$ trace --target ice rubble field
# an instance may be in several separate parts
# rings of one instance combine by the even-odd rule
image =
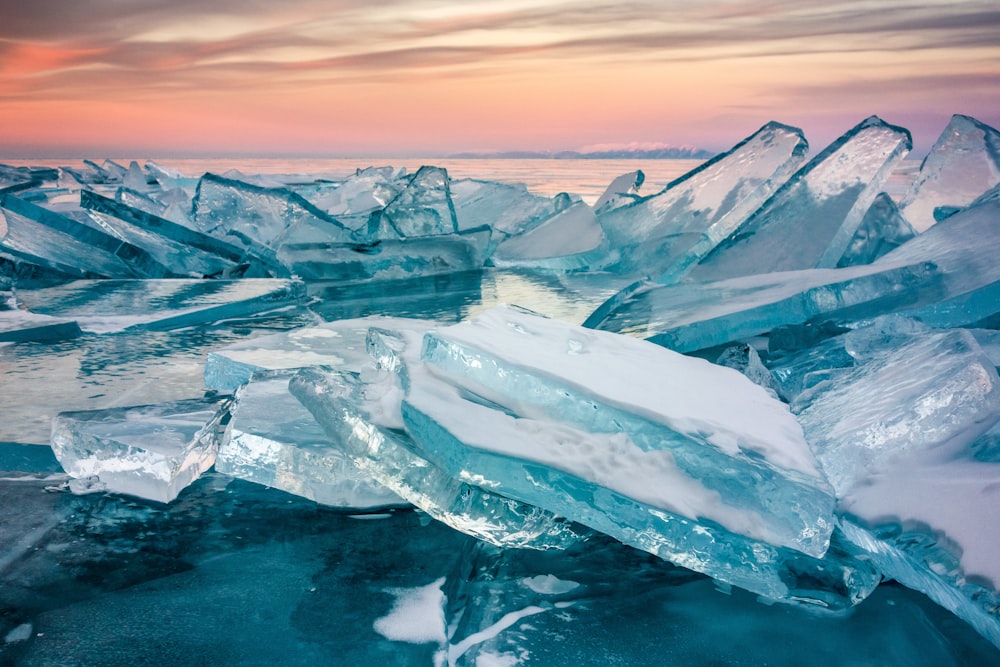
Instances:
[[[4,376],[0,493],[8,510],[0,523],[0,659],[21,664],[272,664],[352,663],[507,665],[756,663],[883,664],[1000,664],[1000,132],[973,119],[954,115],[905,193],[889,196],[886,183],[912,145],[908,131],[869,117],[813,157],[801,130],[774,122],[650,196],[641,194],[642,172],[617,177],[593,207],[570,195],[542,197],[514,185],[449,177],[444,169],[365,168],[349,178],[208,174],[194,179],[157,164],[84,163],[83,168],[0,168],[0,365]]]

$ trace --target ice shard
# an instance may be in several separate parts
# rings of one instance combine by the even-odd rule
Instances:
[[[242,317],[274,310],[299,303],[305,299],[304,284],[298,281],[270,279],[214,280],[175,279],[171,280],[80,280],[57,286],[20,290],[17,297],[30,312],[76,320],[84,331],[99,333],[144,330],[168,330],[204,324],[226,318]]]
[[[0,343],[35,341],[49,341],[70,339],[79,336],[82,332],[77,322],[71,319],[51,317],[28,312],[15,308],[5,308],[0,303]]]
[[[870,263],[914,237],[916,233],[907,220],[902,216],[893,200],[884,192],[878,194],[863,218],[861,223],[837,264],[837,268]]]
[[[366,243],[284,243],[274,257],[290,274],[306,280],[351,281],[402,279],[478,270],[482,268],[489,250],[492,231],[486,226],[451,234],[417,236],[399,239],[387,239]]]
[[[682,488],[685,480],[702,489],[691,500],[659,498],[659,510],[673,511],[690,520],[706,518],[732,532],[820,557],[829,545],[833,499],[792,416],[785,407],[739,373],[626,337],[588,330],[505,307],[496,307],[474,319],[426,334],[423,359],[438,374],[482,399],[504,407],[520,420],[562,421],[568,429],[607,441],[607,446],[581,447],[561,465],[582,465],[594,471],[615,466],[601,457],[622,450],[622,460],[661,474]],[[610,490],[626,496],[641,492],[641,482],[634,491],[623,478]],[[552,464],[552,458],[539,451],[546,459],[535,463]],[[584,475],[586,484],[598,482]]]
[[[459,231],[449,187],[450,179],[445,169],[431,166],[422,166],[412,177],[407,185],[381,212],[381,217],[387,228],[373,236],[368,240],[376,240],[388,238],[405,238],[453,234]]]
[[[44,267],[73,277],[162,278],[175,275],[146,251],[110,234],[8,194],[0,193],[0,253],[16,261]]]
[[[922,163],[919,173],[900,203],[901,212],[915,229],[922,232],[934,225],[937,219],[935,211],[942,208],[953,209],[967,206],[978,197],[1000,183],[1000,133],[995,129],[968,116],[954,115]]]
[[[316,240],[347,242],[351,240],[350,231],[335,218],[318,209],[299,195],[284,188],[270,188],[250,184],[208,173],[201,178],[193,203],[194,219],[199,230],[220,238],[235,238],[252,249],[265,255],[267,248],[273,249],[294,231],[303,228],[302,233],[314,232]]]
[[[409,505],[397,495],[373,482],[369,476],[361,472],[326,434],[313,417],[288,391],[288,382],[294,371],[260,372],[237,391],[231,419],[214,464],[217,471],[235,477],[285,491],[325,505],[345,509],[369,511],[382,508]]]
[[[542,509],[514,501],[458,480],[417,453],[408,434],[400,428],[402,424],[398,414],[401,395],[398,380],[388,377],[375,382],[362,380],[356,375],[314,367],[300,371],[290,382],[289,389],[324,428],[328,436],[341,447],[357,467],[373,479],[436,519],[460,531],[498,546],[534,548],[562,548],[585,537],[588,532]]]
[[[226,416],[230,397],[222,396],[153,405],[118,408],[104,410],[60,413],[53,421],[51,445],[58,460],[68,474],[93,488],[140,497],[165,503],[170,502],[187,486],[213,465],[218,449],[222,420]]]
[[[700,261],[686,276],[693,280],[715,280],[770,271],[835,267],[855,235],[867,211],[897,164],[911,148],[910,132],[873,116],[854,127],[812,159],[796,173],[733,234]]]
[[[818,269],[769,273],[698,284],[664,285],[643,280],[626,288],[600,306],[585,322],[583,326],[642,337],[679,352],[688,352],[744,340],[783,327],[813,323],[840,324],[907,308],[939,297],[942,291],[942,273],[930,260],[911,263],[876,264],[838,269]]]
[[[524,185],[507,184],[473,179],[459,179],[451,181],[450,190],[458,226],[462,230],[488,225],[500,239],[523,232],[558,213],[564,208],[562,199],[545,197],[530,193]]]
[[[606,239],[591,207],[582,202],[577,202],[522,234],[510,237],[498,245],[490,258],[493,265],[503,267],[525,267],[566,271],[584,269],[601,264],[608,251]]]
[[[613,180],[605,191],[595,202],[593,208],[597,211],[615,208],[637,200],[639,191],[645,180],[645,175],[643,171],[638,170],[621,175]]]
[[[355,216],[381,210],[401,192],[406,185],[405,170],[398,170],[392,167],[370,167],[363,169],[358,169],[355,174],[332,187],[311,191],[297,190],[308,200],[318,208],[334,216]]]
[[[902,454],[878,474],[864,478],[842,501],[844,532],[852,541],[866,550],[877,568],[900,583],[923,593],[964,620],[996,646],[1000,647],[1000,572],[996,555],[1000,547],[1000,534],[994,529],[997,490],[1000,486],[1000,449],[995,447],[999,427],[995,427],[970,444],[958,440],[930,449]]]
[[[945,332],[889,338],[885,347],[863,363],[817,387],[793,406],[817,459],[840,497],[844,496],[854,485],[907,453],[948,446],[963,447],[1000,419],[1000,382],[995,367],[969,332],[957,329]]]
[[[358,373],[374,363],[367,349],[368,334],[372,327],[384,329],[400,329],[422,332],[434,326],[434,321],[373,316],[351,319],[346,319],[241,341],[229,346],[208,352],[205,368],[205,384],[208,388],[224,392],[233,392],[256,372],[298,369],[314,366],[324,366]]]
[[[601,212],[598,218],[619,257],[615,270],[653,277],[664,275],[664,280],[675,281],[716,245],[742,227],[749,217],[792,173],[801,163],[808,147],[801,131],[772,121],[728,151],[717,156],[671,183],[661,192],[628,205]]]

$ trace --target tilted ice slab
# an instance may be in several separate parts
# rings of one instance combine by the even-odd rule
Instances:
[[[570,203],[561,197],[551,198],[530,193],[524,185],[507,184],[471,179],[457,179],[450,182],[450,191],[458,228],[464,230],[486,225],[501,237],[510,236],[527,230],[562,210]]]
[[[624,433],[592,433],[556,419],[526,417],[512,412],[510,401],[497,405],[437,378],[430,371],[410,366],[411,388],[403,405],[404,424],[422,454],[458,479],[502,495],[567,517],[671,562],[775,600],[841,608],[852,605],[868,595],[881,578],[867,564],[852,562],[837,537],[823,559],[808,556],[797,550],[746,537],[720,527],[720,522],[767,534],[769,520],[751,508],[727,504],[722,492],[685,473],[669,450],[643,451]]]
[[[18,298],[30,312],[76,320],[84,331],[107,333],[128,330],[169,330],[231,318],[247,316],[297,304],[306,298],[304,286],[300,281],[272,279],[209,280],[177,279],[173,280],[79,280],[62,285],[30,290],[19,290]]]
[[[585,322],[583,326],[641,337],[679,352],[689,352],[761,335],[780,327],[819,321],[850,321],[906,308],[912,304],[932,300],[940,295],[942,276],[932,261],[917,261],[907,264],[900,262],[834,269],[817,269],[768,273],[699,284],[667,285],[642,281],[627,287],[600,306]]]
[[[827,550],[831,530],[833,498],[794,419],[785,406],[736,371],[670,352],[650,343],[608,333],[591,331],[504,307],[497,307],[471,320],[426,334],[422,359],[438,373],[465,390],[500,405],[518,417],[548,421],[557,419],[578,430],[626,441],[637,468],[659,465],[665,479],[687,479],[690,487],[705,486],[698,503],[680,494],[659,507],[693,520],[706,519],[738,534],[819,557]],[[601,447],[594,447],[585,464],[600,467],[611,465]],[[637,493],[622,480],[623,486],[611,489],[625,496]]]
[[[770,271],[784,271],[797,269],[835,267],[850,243],[870,206],[897,164],[912,147],[908,130],[887,124],[872,116],[850,130],[815,157],[794,175],[752,215],[736,234],[717,246],[686,275],[693,280],[715,280]]]
[[[964,207],[1000,182],[1000,132],[968,116],[954,115],[922,163],[919,174],[902,200],[900,206],[902,213],[917,230],[924,231],[936,223],[935,209],[951,209]]]
[[[330,439],[308,411],[288,392],[288,383],[293,371],[276,371],[256,375],[237,391],[231,420],[216,459],[216,471],[308,498],[318,503],[339,508],[364,510],[407,505],[399,496],[373,482],[367,474],[362,473]]]
[[[76,479],[90,479],[90,487],[167,503],[172,500],[187,486],[213,465],[218,450],[222,419],[226,415],[230,397],[223,396],[153,405],[60,413],[53,421],[51,442],[53,451],[66,472]]]
[[[364,169],[358,169],[355,174],[332,187],[324,187],[320,189],[299,187],[295,190],[317,207],[331,215],[338,216],[365,214],[384,208],[406,186],[405,169],[398,170],[392,167],[369,167]]]
[[[887,576],[923,593],[964,620],[995,645],[1000,647],[1000,561],[995,557],[1000,550],[1000,532],[996,528],[995,508],[1000,500],[1000,458],[979,459],[975,441],[969,448],[958,444],[918,453],[895,461],[892,466],[855,487],[840,504],[846,516],[842,521],[844,533],[855,543],[868,551],[875,566]]]
[[[255,372],[297,369],[313,366],[325,366],[355,372],[372,366],[373,360],[366,348],[369,330],[373,327],[385,329],[404,329],[422,333],[435,325],[432,321],[376,316],[347,319],[246,340],[209,352],[205,367],[205,384],[208,388],[224,392],[232,392],[248,381]]]
[[[25,262],[57,271],[73,277],[124,277],[155,278],[170,277],[174,274],[143,249],[105,232],[8,194],[0,193],[0,255],[5,255],[17,262]]]
[[[257,246],[274,249],[295,228],[302,227],[326,234],[323,240],[346,242],[351,240],[350,231],[335,218],[315,207],[299,195],[284,188],[267,188],[211,174],[205,174],[201,179],[193,202],[194,218],[199,231],[221,238],[238,239],[245,245],[260,252]]]
[[[577,202],[523,233],[510,237],[499,244],[490,259],[493,265],[503,267],[529,267],[564,271],[588,268],[601,262],[608,251],[604,234],[591,207],[582,202]]]
[[[886,347],[859,365],[821,385],[804,397],[797,416],[821,466],[840,497],[868,475],[889,465],[892,460],[908,453],[950,445],[962,448],[1000,419],[1000,379],[992,362],[983,352],[969,332],[957,329],[945,332],[921,334],[902,339],[890,338]]]
[[[391,201],[385,207],[381,213],[381,220],[385,223],[381,232],[369,236],[369,240],[376,240],[388,238],[404,238],[453,234],[459,231],[449,187],[450,179],[445,169],[431,166],[422,166],[412,177],[406,187]]]
[[[664,275],[664,281],[675,281],[724,239],[742,226],[753,212],[767,200],[801,163],[808,147],[801,130],[771,122],[735,146],[669,184],[662,192],[632,204],[601,213],[598,218],[612,244],[620,255],[616,269],[651,276]]]
[[[640,189],[645,180],[645,174],[641,169],[618,176],[613,180],[602,194],[596,201],[593,207],[595,211],[608,210],[636,201]]]
[[[387,370],[381,379],[364,381],[358,375],[314,367],[300,371],[290,382],[290,391],[309,410],[331,438],[362,472],[436,519],[460,531],[498,546],[537,548],[562,548],[583,538],[586,532],[547,511],[497,495],[456,479],[418,453],[408,434],[402,430],[400,411],[402,392],[399,379]],[[419,346],[419,336],[411,342]]]
[[[910,224],[900,213],[895,203],[886,193],[882,192],[875,199],[837,264],[840,267],[868,264],[913,238],[917,234]]]
[[[0,303],[0,343],[32,341],[45,341],[62,340],[74,338],[81,334],[81,330],[77,322],[71,319],[59,318],[27,312],[16,308],[4,308]]]

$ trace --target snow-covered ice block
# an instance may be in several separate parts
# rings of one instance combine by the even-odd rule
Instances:
[[[208,352],[205,368],[205,384],[208,388],[224,392],[233,392],[256,372],[296,369],[319,365],[355,372],[359,372],[373,363],[366,347],[369,329],[373,327],[385,329],[404,329],[422,332],[434,325],[432,321],[378,316],[367,317],[341,320],[245,340]]]
[[[770,122],[726,152],[722,153],[671,183],[661,192],[632,204],[601,213],[598,218],[612,244],[620,253],[617,270],[651,276],[662,276],[665,281],[675,281],[724,239],[742,227],[752,213],[762,205],[788,178],[804,159],[808,145],[800,129]]]
[[[901,212],[918,231],[926,230],[936,223],[935,209],[964,207],[1000,182],[1000,132],[976,119],[962,115],[954,115],[922,163],[919,173],[900,203]]]
[[[369,240],[377,240],[387,238],[405,238],[454,234],[459,231],[449,187],[450,179],[445,169],[431,166],[423,166],[413,175],[405,188],[382,209],[381,218],[387,227]]]
[[[910,264],[876,264],[836,269],[820,269],[767,273],[698,284],[664,285],[643,280],[626,288],[601,305],[585,322],[584,326],[642,337],[679,352],[699,350],[767,333],[779,327],[822,321],[850,321],[906,308],[916,302],[931,300],[940,295],[942,276],[935,264],[929,261],[920,261]]]
[[[213,465],[219,445],[222,419],[228,414],[229,396],[219,396],[152,405],[61,413],[53,420],[51,442],[52,449],[66,472],[72,477],[89,481],[90,488],[131,495],[166,503],[171,501],[187,486]]]
[[[457,479],[418,453],[410,437],[402,428],[401,410],[402,390],[399,377],[386,370],[383,378],[364,381],[358,375],[314,367],[300,370],[289,384],[290,391],[313,415],[333,442],[337,444],[361,471],[432,517],[460,531],[498,546],[546,549],[561,548],[584,538],[587,531],[542,509],[506,498]],[[413,336],[410,344],[419,346],[419,336]]]
[[[0,193],[0,253],[20,261],[54,270],[75,277],[116,277],[161,278],[175,275],[143,249],[105,232],[8,194]]]
[[[675,353],[652,344],[624,336],[581,328],[507,307],[497,307],[473,319],[426,334],[422,359],[456,386],[501,406],[517,417],[547,422],[557,419],[569,427],[607,441],[608,446],[587,448],[584,466],[615,468],[616,451],[626,449],[638,469],[661,470],[665,488],[683,481],[703,491],[686,500],[679,487],[674,497],[669,490],[659,506],[692,520],[707,519],[739,535],[819,556],[826,552],[832,528],[833,497],[792,414],[783,405],[737,371]],[[625,496],[642,491],[640,483],[633,490],[626,479],[615,479],[613,490]]]
[[[897,164],[911,148],[910,132],[872,116],[850,130],[815,157],[794,175],[746,221],[737,233],[718,245],[687,274],[692,280],[715,280],[764,272],[836,266],[860,226],[864,216]]]
[[[294,371],[278,371],[257,374],[237,391],[231,420],[217,456],[215,465],[218,472],[285,491],[330,506],[347,509],[367,510],[408,504],[395,494],[374,482],[357,468],[326,434],[313,417],[288,391],[288,382]]]
[[[300,281],[272,279],[209,280],[177,279],[173,280],[78,280],[62,285],[29,290],[19,290],[18,299],[30,312],[76,320],[84,331],[106,333],[129,330],[166,330],[198,325],[229,318],[249,316],[297,304],[305,299],[305,287]]]
[[[865,215],[861,223],[837,264],[838,267],[850,266],[870,263],[914,237],[916,233],[907,220],[902,216],[893,200],[885,192],[879,193]]]
[[[383,240],[371,243],[324,243],[284,244],[277,250],[276,258],[292,275],[309,280],[333,280],[350,281],[398,279],[477,270],[483,267],[490,243],[491,231],[487,226],[458,233]]]
[[[600,264],[608,253],[606,240],[592,208],[583,202],[577,202],[527,231],[500,242],[491,256],[491,261],[496,267],[527,267],[556,270],[586,269]]]
[[[841,497],[876,471],[883,470],[905,454],[949,446],[962,448],[1000,419],[1000,379],[994,366],[968,331],[958,330],[890,338],[881,350],[871,351],[862,363],[803,394],[793,406],[809,442],[827,477]]]
[[[1000,434],[1000,424],[967,446],[960,440],[935,449],[919,451],[898,459],[851,490],[841,502],[845,535],[868,552],[873,562],[886,576],[923,593],[967,622],[996,646],[1000,647],[1000,534],[996,527],[995,510],[1000,500],[1000,448],[995,447]]]
[[[752,504],[739,505],[726,496],[735,484],[720,488],[709,479],[697,479],[684,470],[683,454],[674,455],[669,449],[643,450],[623,431],[593,433],[557,418],[531,417],[514,412],[516,401],[494,402],[443,381],[419,366],[409,366],[411,384],[403,405],[404,424],[422,454],[460,480],[573,520],[668,561],[775,600],[844,608],[866,597],[881,578],[865,563],[854,563],[835,545],[820,559],[764,540],[781,541],[773,527],[782,520],[764,516]],[[830,524],[820,521],[818,530],[797,518],[790,521],[805,531],[827,532]],[[757,478],[767,489],[776,487]]]

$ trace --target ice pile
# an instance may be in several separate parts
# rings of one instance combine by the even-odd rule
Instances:
[[[236,172],[190,179],[158,165],[87,164],[86,170],[0,169],[0,248],[5,278],[0,354],[24,355],[10,386],[78,346],[110,346],[112,359],[82,358],[103,371],[127,360],[134,344],[196,349],[202,374],[186,399],[70,405],[53,420],[51,445],[77,492],[104,490],[168,502],[207,468],[353,513],[409,506],[494,548],[575,554],[609,538],[770,601],[834,611],[858,605],[888,578],[927,594],[1000,648],[1000,535],[994,515],[1000,487],[1000,175],[997,130],[955,115],[905,193],[891,197],[887,186],[911,143],[907,131],[870,117],[807,161],[807,143],[799,130],[774,122],[651,196],[639,196],[642,171],[618,177],[593,207],[568,195],[542,198],[514,185],[450,178],[444,169],[426,166],[411,175],[389,168],[369,168],[343,179],[252,177]],[[502,302],[497,277],[545,280],[551,298],[594,304],[583,325]],[[449,314],[429,304],[422,318],[400,316],[399,301],[455,302]],[[559,580],[543,579],[528,586],[539,595],[567,594]],[[366,301],[369,315],[349,317],[351,299]]]

